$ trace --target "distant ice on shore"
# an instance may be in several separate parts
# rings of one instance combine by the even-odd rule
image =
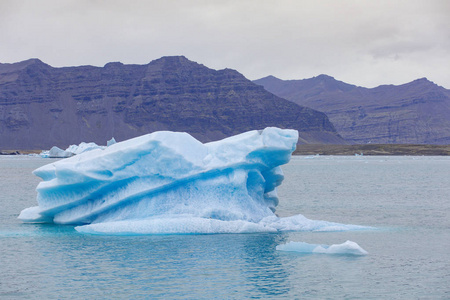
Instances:
[[[107,146],[100,146],[93,142],[87,143],[83,142],[78,145],[71,145],[65,150],[62,149],[56,146],[54,146],[49,150],[42,151],[39,155],[44,158],[66,158],[96,149],[104,149],[107,147],[116,143],[114,137],[107,142]]]

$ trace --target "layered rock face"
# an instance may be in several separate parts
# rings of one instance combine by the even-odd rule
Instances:
[[[385,85],[369,89],[348,84],[336,80],[329,76],[321,75],[310,79],[284,81],[271,76],[258,80],[254,82],[263,86],[269,91],[279,96],[297,103],[326,113],[341,136],[351,143],[360,144],[372,143],[383,144],[388,143],[411,144],[450,144],[450,91],[431,82],[424,78],[399,86]]]
[[[164,57],[144,65],[126,65],[119,63],[109,63],[102,67],[85,66],[77,67],[54,68],[36,59],[13,64],[0,64],[0,149],[47,149],[55,145],[61,148],[84,141],[104,144],[113,136],[119,141],[155,131],[166,130],[187,132],[203,142],[216,140],[246,131],[273,126],[299,130],[299,143],[344,143],[325,114],[300,106],[271,94],[236,71],[228,69],[216,71],[181,57]]]

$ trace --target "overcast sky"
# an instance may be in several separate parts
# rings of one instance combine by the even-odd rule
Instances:
[[[233,68],[252,80],[271,75],[284,79],[301,79],[326,74],[348,83],[369,87],[385,84],[403,84],[423,76],[440,85],[450,89],[450,0],[444,0],[259,0],[213,1],[182,0],[148,1],[126,0],[0,0],[0,63],[11,63],[33,58],[38,58],[54,67],[87,65],[102,66],[108,62],[119,61],[128,64],[145,64],[163,56],[180,55],[214,69]]]

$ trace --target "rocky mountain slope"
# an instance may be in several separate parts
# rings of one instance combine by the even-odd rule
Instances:
[[[113,136],[118,141],[159,130],[185,131],[204,142],[219,139],[245,131],[273,126],[300,130],[300,143],[344,143],[343,139],[339,136],[325,114],[298,105],[269,93],[262,87],[253,83],[236,71],[229,69],[216,71],[182,57],[164,57],[144,65],[126,65],[119,63],[109,63],[102,67],[89,66],[54,68],[36,59],[10,64],[0,64],[0,149],[47,149],[54,145],[64,148],[71,144],[78,144],[83,141],[104,144]]]
[[[340,82],[329,76],[321,75],[310,79],[285,81],[271,76],[260,79],[253,82],[263,86],[269,91],[281,97],[297,103],[326,113],[334,125],[340,135],[350,142],[358,144],[374,143],[381,144],[391,143],[412,144],[450,144],[450,91],[433,83],[424,78],[399,86],[389,85],[384,85],[374,88],[364,88]]]

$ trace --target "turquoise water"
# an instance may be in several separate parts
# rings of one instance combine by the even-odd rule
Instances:
[[[21,210],[36,204],[34,189],[40,180],[31,174],[32,170],[51,161],[47,159],[27,157],[0,156],[0,299],[40,298],[49,299],[79,298],[219,299],[450,299],[450,157],[295,157],[283,168],[286,178],[279,191],[280,203],[277,212],[281,217],[301,213],[311,219],[375,226],[378,230],[345,232],[296,232],[273,234],[173,235],[137,236],[96,236],[79,234],[71,226],[21,224],[17,217]],[[277,245],[291,241],[300,241],[315,244],[340,244],[347,240],[354,241],[370,253],[366,256],[357,256],[291,253],[274,250]]]

